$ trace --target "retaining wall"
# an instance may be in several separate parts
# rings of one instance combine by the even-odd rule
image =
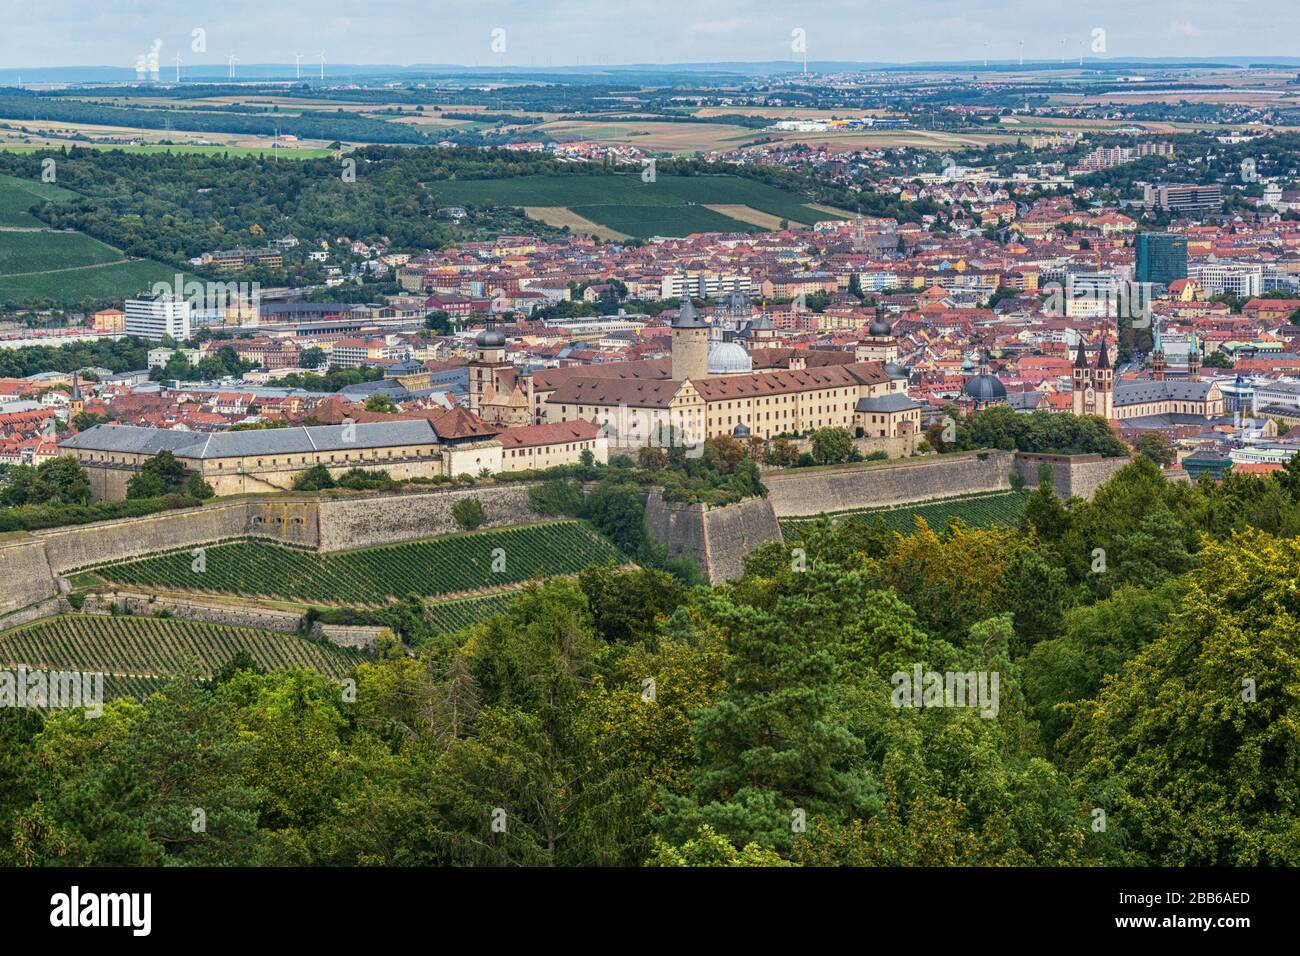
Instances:
[[[777,517],[798,517],[915,502],[978,492],[1009,490],[1015,456],[1013,452],[990,451],[979,453],[930,457],[894,463],[862,463],[827,468],[799,469],[762,476]]]

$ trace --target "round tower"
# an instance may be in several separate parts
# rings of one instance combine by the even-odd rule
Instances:
[[[687,295],[682,301],[678,314],[672,323],[671,342],[671,376],[672,380],[699,379],[708,377],[709,325],[698,313],[690,299]]]

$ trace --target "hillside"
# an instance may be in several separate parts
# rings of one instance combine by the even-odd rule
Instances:
[[[570,574],[591,565],[623,560],[614,546],[584,522],[571,520],[454,535],[403,544],[324,554],[294,549],[263,541],[237,541],[205,547],[203,567],[197,571],[192,549],[93,568],[99,579],[116,584],[192,592],[228,593],[334,604],[376,605],[411,594],[428,597],[521,583],[540,575]]]
[[[106,674],[106,696],[139,695],[156,688],[166,676],[182,673],[195,664],[205,676],[211,676],[241,651],[267,671],[306,667],[335,678],[343,675],[363,657],[354,650],[329,646],[289,634],[185,620],[137,616],[62,615],[0,633],[0,665]]]

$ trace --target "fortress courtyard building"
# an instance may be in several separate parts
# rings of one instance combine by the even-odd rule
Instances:
[[[753,348],[748,350],[735,342],[711,341],[709,325],[686,299],[672,324],[671,359],[545,370],[530,377],[530,404],[538,421],[551,423],[582,420],[597,423],[611,436],[611,448],[680,442],[694,445],[711,438],[741,434],[764,440],[830,426],[854,431],[868,421],[867,435],[900,438],[916,429],[919,412],[896,399],[883,404],[862,401],[905,395],[906,380],[880,360],[858,361],[852,352]]]
[[[60,452],[74,456],[89,476],[95,499],[123,500],[127,484],[149,458],[169,450],[182,466],[204,478],[218,495],[290,490],[296,475],[319,464],[336,476],[352,468],[384,470],[394,479],[479,474],[484,468],[496,473],[503,469],[501,442],[493,440],[453,445],[442,442],[428,419],[207,433],[118,425],[97,425],[60,443]]]

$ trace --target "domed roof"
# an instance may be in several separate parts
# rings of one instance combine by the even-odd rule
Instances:
[[[869,334],[874,337],[890,337],[892,334],[892,330],[889,324],[881,317],[877,317],[869,326]]]
[[[732,434],[733,437],[739,439],[749,438],[751,434],[750,429],[743,422],[739,422],[733,429]]]
[[[987,355],[981,358],[979,374],[970,378],[963,387],[963,394],[973,402],[982,403],[988,403],[1002,400],[1006,398],[1006,388],[995,375],[991,374]]]
[[[750,356],[744,348],[733,342],[720,342],[710,345],[708,353],[707,369],[709,375],[719,375],[747,373],[752,371],[752,361]]]
[[[506,338],[504,334],[492,327],[488,327],[479,333],[475,338],[475,343],[478,348],[501,348],[505,346],[506,342]]]

